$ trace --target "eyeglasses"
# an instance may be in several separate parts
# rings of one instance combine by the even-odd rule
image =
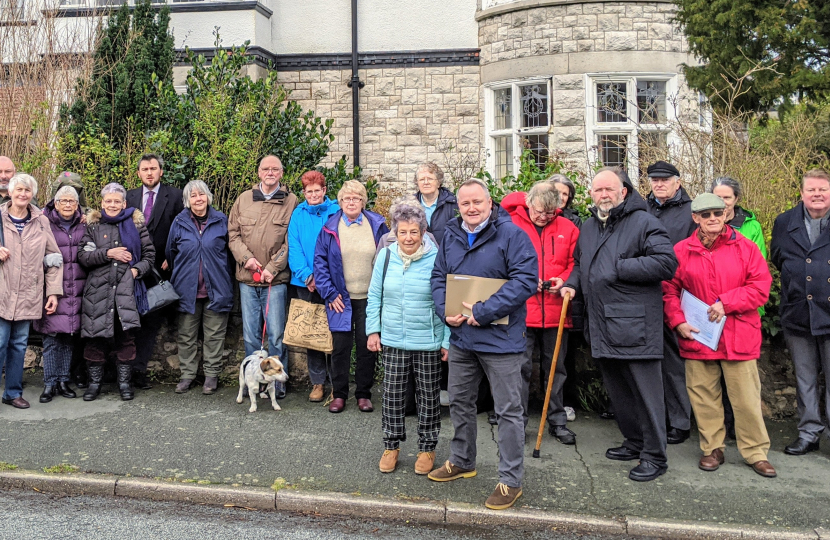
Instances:
[[[425,177],[423,178],[419,178],[417,182],[421,184],[431,184],[437,182],[437,180],[432,178]]]
[[[271,167],[269,168],[260,168],[260,171],[265,172],[270,172],[275,173],[280,172],[284,170],[282,167]]]
[[[536,214],[543,215],[548,217],[552,217],[556,214],[556,210],[550,211],[541,211],[533,207],[528,207],[536,213]]]
[[[70,199],[62,199],[60,200],[56,200],[55,203],[58,204],[65,206],[69,206],[74,205],[78,203],[78,201]]]
[[[316,196],[321,194],[325,192],[321,189],[316,189],[318,190],[305,190],[304,193],[307,196]]]
[[[700,211],[699,216],[704,219],[708,219],[713,215],[716,217],[722,217],[724,214],[724,210],[714,210],[712,211],[707,211],[701,212]]]
[[[358,197],[357,198],[353,197],[345,197],[341,200],[343,200],[343,202],[349,204],[362,203],[363,199]]]

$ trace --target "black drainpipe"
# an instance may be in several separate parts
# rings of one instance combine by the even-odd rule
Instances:
[[[353,161],[355,167],[359,166],[359,159],[360,155],[359,148],[360,124],[359,105],[359,90],[364,87],[364,83],[360,81],[358,71],[358,37],[357,14],[357,0],[351,0],[352,43],[352,77],[346,85],[352,89],[353,104]]]

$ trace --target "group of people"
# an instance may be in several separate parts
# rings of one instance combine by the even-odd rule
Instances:
[[[75,381],[89,401],[100,394],[106,358],[114,356],[121,399],[133,399],[134,387],[147,388],[146,368],[164,312],[148,310],[146,278],[169,279],[178,294],[178,342],[181,374],[176,393],[188,392],[197,378],[199,328],[203,334],[204,395],[216,392],[228,319],[238,281],[246,356],[262,349],[288,363],[282,342],[288,296],[325,306],[334,352],[308,351],[309,401],[324,401],[326,380],[331,381],[330,413],[342,413],[349,399],[351,354],[355,349],[354,392],[358,411],[373,412],[372,392],[379,352],[384,369],[382,407],[383,452],[378,465],[382,473],[396,470],[405,433],[407,391],[413,387],[419,433],[415,473],[440,482],[476,476],[477,399],[481,390],[491,393],[499,435],[499,482],[485,504],[492,509],[509,508],[522,495],[523,460],[533,359],[539,357],[542,386],[553,376],[547,419],[549,433],[563,444],[575,444],[563,400],[568,330],[581,329],[603,377],[624,442],[606,452],[608,459],[639,462],[628,474],[633,481],[651,481],[667,471],[666,445],[682,443],[690,436],[692,412],[700,432],[701,470],[712,471],[724,463],[725,438],[733,430],[742,459],[758,474],[773,478],[777,473],[768,460],[769,440],[762,415],[757,361],[761,345],[761,314],[771,287],[764,236],[753,214],[740,206],[741,184],[728,176],[716,179],[709,192],[690,199],[674,166],[661,160],[647,168],[652,193],[642,198],[621,168],[602,168],[590,182],[591,216],[585,223],[571,210],[576,186],[562,174],[494,203],[484,181],[465,180],[454,193],[443,187],[444,173],[432,162],[417,167],[413,194],[394,203],[387,218],[367,209],[367,191],[359,181],[347,181],[330,200],[324,175],[313,170],[302,175],[303,203],[281,182],[284,170],[277,156],[265,156],[258,166],[259,183],[239,196],[228,216],[213,207],[210,188],[196,179],[180,190],[162,183],[163,159],[148,153],[138,161],[139,188],[128,191],[116,183],[103,187],[101,209],[83,212],[83,186],[76,174],[62,173],[53,199],[42,210],[32,203],[38,183],[0,156],[0,270],[0,355],[6,368],[3,402],[18,408],[30,407],[22,395],[22,368],[30,322],[44,335],[44,404],[57,395],[75,397],[69,378],[79,358],[87,373]],[[817,449],[822,431],[818,377],[822,369],[827,379],[826,414],[830,418],[830,339],[830,261],[830,175],[814,169],[803,176],[800,204],[776,218],[770,251],[771,261],[782,273],[781,322],[798,378],[799,438],[784,450],[798,456]],[[461,313],[447,314],[446,295],[449,274],[505,280],[500,289],[486,300],[463,304]],[[724,327],[715,348],[703,343],[684,306],[687,293],[706,305],[705,318]],[[447,401],[454,430],[447,461],[435,465],[442,401]],[[573,300],[565,317],[559,357],[553,358],[565,296]]]

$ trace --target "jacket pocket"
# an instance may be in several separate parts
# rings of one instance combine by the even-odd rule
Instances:
[[[621,304],[605,304],[604,309],[606,328],[606,339],[610,345],[620,347],[631,347],[642,346],[646,344],[646,334],[645,307],[641,304]]]

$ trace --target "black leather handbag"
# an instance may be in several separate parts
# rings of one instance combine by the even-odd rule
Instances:
[[[170,305],[178,302],[180,298],[174,289],[173,285],[168,281],[164,281],[154,266],[152,270],[157,280],[157,284],[147,288],[148,313],[158,310]]]

